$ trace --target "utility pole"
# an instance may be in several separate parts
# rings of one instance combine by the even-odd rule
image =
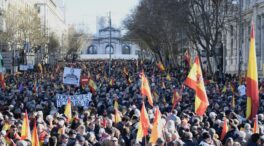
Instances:
[[[112,51],[111,48],[112,50],[111,39],[112,39],[111,36],[112,38],[111,34],[112,36],[111,31],[111,12],[109,12],[109,49],[110,47],[109,56],[109,78],[111,75],[111,59],[112,61],[111,55]]]
[[[240,77],[242,64],[243,63],[242,52],[242,36],[243,38],[242,29],[242,2],[244,1],[240,0],[239,1],[239,63],[238,61],[239,66],[238,70],[238,74]]]

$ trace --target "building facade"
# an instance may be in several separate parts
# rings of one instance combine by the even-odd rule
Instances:
[[[140,52],[139,46],[134,43],[131,41],[126,41],[122,39],[121,31],[118,29],[111,27],[104,27],[106,28],[99,29],[98,33],[90,40],[88,39],[84,42],[86,42],[81,52],[80,59],[108,59],[110,56],[111,53],[111,58],[116,59],[138,59]],[[111,44],[110,41],[110,30],[111,32]]]
[[[38,12],[40,18],[43,31],[48,38],[51,34],[55,35],[59,42],[59,44],[60,48],[57,49],[63,50],[67,35],[67,32],[68,28],[66,24],[65,15],[65,11],[64,0],[35,0],[35,6]],[[50,58],[44,58],[46,59],[45,62],[50,62],[48,63],[54,62],[54,58],[61,58],[62,56],[61,57],[62,52],[58,53],[60,54],[50,54],[48,57]],[[47,50],[44,51],[47,52]],[[43,54],[43,53],[44,52],[40,53]]]
[[[239,55],[241,52],[241,71],[243,74],[246,72],[248,60],[249,46],[250,40],[251,22],[254,21],[255,31],[256,52],[257,58],[257,64],[258,68],[259,76],[263,76],[264,53],[264,0],[240,0],[241,4],[242,12],[241,10],[242,22],[239,17],[233,19],[228,27],[227,32],[223,38],[225,38],[224,43],[224,47],[225,49],[224,54],[225,58],[224,67],[225,72],[230,73],[239,73]],[[241,40],[241,45],[239,44]],[[242,27],[240,30],[240,26]]]

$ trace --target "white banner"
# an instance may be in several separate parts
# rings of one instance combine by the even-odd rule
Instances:
[[[75,85],[79,86],[80,82],[81,69],[76,68],[72,68],[66,67],[64,69],[63,79],[63,83],[66,84]]]
[[[86,94],[74,95],[68,95],[58,94],[56,95],[57,101],[57,107],[60,107],[67,104],[68,98],[72,99],[71,100],[71,104],[74,106],[76,106],[89,107],[89,103],[91,100],[92,94],[90,93]]]
[[[19,68],[20,71],[27,71],[28,69],[28,65],[20,65]]]

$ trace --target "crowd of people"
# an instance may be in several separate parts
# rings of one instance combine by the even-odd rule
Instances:
[[[21,129],[24,115],[27,110],[30,128],[32,131],[35,120],[37,124],[38,135],[41,146],[138,146],[150,146],[149,137],[152,129],[151,125],[149,129],[149,134],[140,141],[136,140],[139,123],[141,106],[144,101],[150,122],[152,125],[155,116],[153,107],[149,105],[145,98],[140,94],[140,72],[143,70],[148,79],[153,96],[154,103],[154,107],[159,107],[161,114],[162,132],[162,136],[156,141],[155,145],[160,146],[250,146],[260,146],[264,145],[264,111],[263,104],[264,96],[262,80],[259,80],[260,96],[260,105],[258,117],[258,122],[259,132],[253,132],[253,128],[254,122],[245,118],[246,100],[246,87],[243,79],[235,76],[224,74],[212,78],[205,74],[204,77],[208,99],[210,104],[206,112],[203,116],[197,116],[194,112],[194,91],[182,85],[188,74],[188,68],[178,67],[166,67],[165,71],[160,70],[154,62],[130,60],[113,60],[109,76],[109,66],[108,61],[102,60],[93,60],[89,61],[61,64],[53,66],[47,66],[40,70],[31,71],[14,74],[5,73],[5,88],[2,83],[0,95],[0,146],[12,145],[23,146],[32,146],[30,139],[21,139]],[[72,120],[68,120],[64,113],[65,106],[59,107],[56,106],[56,94],[72,95],[87,94],[92,91],[88,84],[77,86],[63,84],[63,69],[65,66],[82,69],[82,76],[86,76],[94,81],[97,86],[96,92],[93,92],[91,101],[88,107],[78,107],[72,106]],[[172,96],[175,89],[179,91],[181,98],[180,102],[172,110]],[[114,117],[115,112],[114,107],[114,102],[117,102],[121,117],[121,121],[117,123]],[[220,138],[223,127],[224,119],[226,119],[228,127],[228,131],[223,139]]]

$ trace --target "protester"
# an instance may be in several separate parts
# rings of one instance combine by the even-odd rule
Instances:
[[[205,88],[210,103],[204,115],[198,116],[194,110],[194,99],[195,91],[183,85],[189,71],[189,67],[172,67],[169,63],[164,71],[159,69],[154,62],[147,61],[125,60],[112,60],[111,76],[109,73],[108,61],[102,60],[89,60],[71,63],[61,64],[53,66],[43,66],[42,70],[38,69],[14,75],[5,73],[5,87],[1,86],[0,107],[0,145],[26,145],[32,142],[32,138],[22,139],[24,117],[27,111],[29,121],[30,133],[32,135],[35,120],[37,126],[38,138],[41,145],[46,146],[120,146],[135,146],[140,145],[144,146],[151,145],[151,133],[156,125],[161,133],[152,145],[163,146],[220,146],[224,145],[229,146],[258,146],[263,145],[264,141],[263,128],[264,124],[263,107],[264,102],[260,102],[260,107],[258,117],[258,134],[252,130],[255,122],[245,119],[246,100],[245,96],[246,90],[246,86],[243,78],[224,74],[216,78],[204,75]],[[64,95],[69,97],[73,95],[92,95],[91,100],[88,107],[70,105],[71,109],[71,118],[65,113],[66,105],[59,107],[57,105],[57,94]],[[81,79],[89,79],[85,82],[80,81],[80,86],[63,84],[63,66],[82,69]],[[140,126],[141,109],[143,101],[146,109],[146,114],[149,121],[149,126],[146,134],[140,141],[137,139]],[[153,107],[149,104],[147,96],[142,96],[140,91],[141,83],[142,69],[147,77],[153,98]],[[227,119],[227,130],[222,140],[224,117]],[[157,119],[157,106],[160,112],[160,119],[157,125],[154,124]],[[260,100],[263,101],[264,94],[260,93]],[[96,85],[95,87],[90,84],[91,79]],[[179,99],[174,94],[176,90],[179,95]],[[264,86],[261,79],[260,87]],[[173,109],[174,100],[177,101]],[[231,91],[234,85],[234,93]]]

